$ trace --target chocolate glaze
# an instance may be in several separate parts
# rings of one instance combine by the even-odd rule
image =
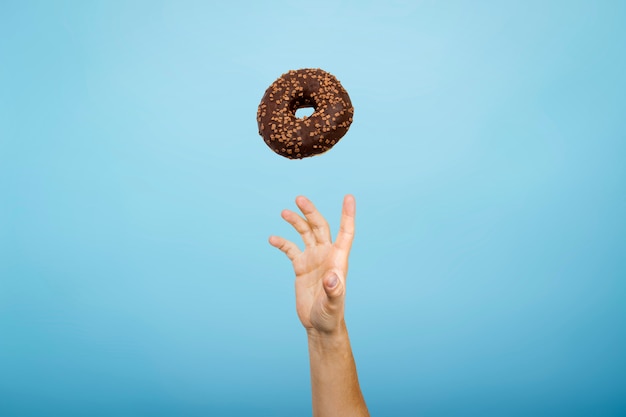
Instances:
[[[260,134],[268,146],[279,155],[292,159],[300,159],[323,153],[332,148],[347,132],[353,119],[354,110],[347,92],[333,75],[320,69],[289,70],[268,87],[258,108],[257,119]],[[297,119],[295,113],[298,108],[314,107],[314,114]]]

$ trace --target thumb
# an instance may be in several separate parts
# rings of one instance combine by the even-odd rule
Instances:
[[[344,281],[340,275],[334,271],[330,271],[323,280],[323,284],[324,290],[331,304],[338,304],[342,303],[343,296],[345,292],[345,288]]]

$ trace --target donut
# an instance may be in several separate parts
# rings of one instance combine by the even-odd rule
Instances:
[[[354,109],[347,92],[334,75],[320,69],[305,69],[291,70],[281,76],[268,87],[258,107],[257,118],[259,133],[267,144],[275,153],[290,159],[300,159],[324,153],[333,147],[347,132],[353,120]],[[296,117],[296,109],[314,107],[314,114],[300,118]]]

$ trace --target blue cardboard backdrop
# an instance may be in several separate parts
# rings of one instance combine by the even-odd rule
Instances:
[[[310,415],[307,339],[295,315],[292,272],[288,259],[266,242],[271,233],[297,240],[297,234],[278,216],[300,193],[312,198],[336,232],[343,194],[353,193],[357,201],[357,231],[348,283],[347,318],[363,391],[373,415],[474,416],[624,415],[626,411],[626,283],[626,123],[626,5],[619,1],[436,2],[432,1],[259,2],[163,1],[3,1],[0,5],[0,414],[4,416],[169,416]],[[266,87],[285,71],[316,66],[335,74],[351,95],[356,115],[349,133],[327,154],[300,161],[285,160],[269,150],[256,131],[256,109]]]

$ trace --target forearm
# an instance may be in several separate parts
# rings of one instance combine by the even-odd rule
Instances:
[[[308,341],[310,360],[312,393],[313,417],[362,417],[370,416],[360,389],[356,368],[345,323],[342,323],[341,328],[331,334],[322,334],[312,331],[308,331]]]

